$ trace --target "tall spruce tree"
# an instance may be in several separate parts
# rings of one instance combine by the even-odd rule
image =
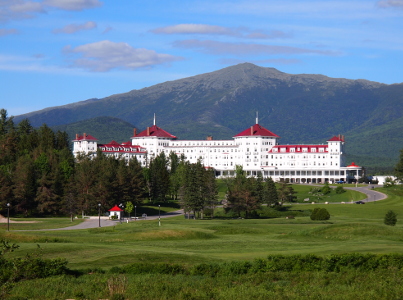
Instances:
[[[277,205],[279,201],[276,185],[271,177],[270,177],[268,178],[267,178],[264,184],[264,196],[263,203],[264,203],[270,206]]]
[[[395,167],[394,172],[396,177],[399,182],[403,181],[403,149],[401,150],[400,151],[400,155],[399,160]]]
[[[166,157],[164,152],[162,152],[150,162],[150,192],[152,201],[165,201],[169,190],[170,180],[168,168],[168,161]]]

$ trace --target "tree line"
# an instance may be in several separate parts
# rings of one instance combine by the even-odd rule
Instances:
[[[149,165],[144,167],[134,158],[129,161],[108,156],[99,151],[94,155],[82,155],[75,158],[72,153],[68,136],[65,132],[54,132],[45,124],[39,128],[32,127],[27,119],[15,125],[12,117],[8,117],[6,110],[0,109],[0,207],[4,214],[8,202],[12,212],[25,216],[79,214],[96,214],[100,203],[103,212],[120,203],[129,203],[140,206],[146,201],[156,204],[171,199],[178,200],[186,211],[197,214],[216,203],[217,191],[214,170],[204,168],[201,163],[193,164],[186,162],[184,157],[178,157],[174,152],[166,156],[163,152],[150,161]]]
[[[276,206],[280,206],[285,202],[294,202],[296,198],[296,193],[290,184],[286,181],[279,182],[279,186],[277,188],[271,177],[267,178],[264,180],[260,172],[256,177],[247,177],[241,166],[236,166],[235,177],[231,178],[227,178],[227,191],[226,198],[224,201],[224,208],[227,213],[233,212],[240,217],[250,218],[263,204],[271,207]]]
[[[32,127],[27,119],[15,125],[12,117],[8,117],[6,110],[0,109],[0,207],[3,214],[9,202],[12,213],[24,216],[98,214],[99,204],[103,212],[120,203],[140,206],[146,202],[155,204],[173,200],[178,201],[183,209],[196,218],[206,215],[213,216],[216,207],[219,203],[217,197],[217,183],[214,169],[204,167],[201,162],[190,164],[183,154],[179,156],[172,152],[167,155],[163,152],[151,159],[148,166],[143,166],[134,158],[128,161],[103,154],[99,149],[95,155],[81,155],[75,158],[72,153],[68,136],[65,132],[54,132],[45,124],[38,128]],[[271,177],[265,180],[260,175],[255,178],[246,177],[241,167],[237,166],[236,177],[226,179],[226,189],[225,210],[247,217],[251,216],[262,204],[273,205],[294,201],[295,193],[290,184],[282,182],[277,189]]]

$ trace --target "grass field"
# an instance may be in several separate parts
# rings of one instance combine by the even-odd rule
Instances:
[[[281,218],[263,219],[238,219],[186,220],[182,217],[163,219],[162,226],[158,228],[158,221],[142,221],[119,224],[114,227],[97,228],[85,230],[65,231],[15,231],[39,228],[45,224],[45,228],[66,226],[69,221],[61,219],[44,219],[43,223],[11,224],[13,231],[7,232],[3,223],[0,236],[20,245],[20,249],[12,255],[21,256],[36,250],[39,243],[43,255],[48,258],[66,257],[70,268],[108,268],[138,262],[157,262],[193,264],[203,262],[216,262],[236,260],[249,260],[265,257],[269,254],[316,254],[325,255],[333,253],[360,252],[383,253],[403,253],[402,240],[403,222],[398,222],[396,227],[390,227],[383,224],[383,217],[389,209],[393,209],[399,216],[403,216],[403,203],[400,197],[400,190],[386,190],[390,199],[363,205],[348,204],[342,205],[333,204],[325,205],[291,205],[290,210],[306,211],[306,215],[292,219]],[[308,210],[317,207],[325,207],[331,214],[330,220],[326,222],[310,221]]]
[[[0,237],[21,246],[16,252],[7,254],[8,258],[23,257],[28,254],[40,255],[45,258],[66,258],[70,269],[87,270],[90,274],[77,277],[64,275],[42,279],[21,281],[14,285],[4,286],[0,289],[0,297],[8,299],[224,299],[400,299],[403,292],[402,283],[403,271],[399,269],[378,270],[367,272],[351,269],[338,273],[319,271],[247,273],[213,277],[204,275],[162,274],[125,274],[113,273],[114,268],[127,266],[134,263],[149,265],[164,264],[187,266],[251,262],[273,255],[315,254],[321,256],[346,253],[373,253],[378,254],[403,253],[403,222],[399,218],[403,213],[403,188],[378,189],[388,194],[388,199],[363,205],[349,204],[320,204],[294,205],[280,218],[258,219],[221,219],[187,220],[182,217],[162,219],[162,226],[158,227],[158,221],[140,221],[119,224],[114,227],[108,227],[68,231],[16,231],[27,229],[45,229],[65,227],[71,224],[67,218],[35,219],[36,223],[11,224],[12,231],[6,232],[6,224],[1,224]],[[316,207],[325,207],[331,214],[330,220],[325,222],[310,220],[308,212]],[[394,227],[383,225],[384,214],[390,209],[398,214],[398,223]],[[299,196],[309,192],[310,186],[300,186]],[[284,215],[291,214],[298,211],[296,219],[286,219]],[[155,206],[148,206],[147,212],[155,211]],[[355,201],[363,195],[355,194]],[[170,207],[162,211],[171,211]]]

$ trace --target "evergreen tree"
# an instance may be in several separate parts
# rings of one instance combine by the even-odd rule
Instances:
[[[204,201],[205,207],[207,207],[212,210],[211,211],[212,213],[211,215],[213,218],[216,205],[218,192],[217,187],[217,182],[215,176],[215,172],[213,169],[209,168],[204,171],[205,173],[205,184],[203,194],[205,199]]]
[[[37,185],[36,184],[36,175],[34,163],[32,159],[29,155],[25,155],[18,158],[14,172],[13,177],[13,190],[14,200],[13,206],[18,212],[22,212],[27,216],[34,212],[36,208],[35,198],[36,194]]]
[[[384,224],[391,226],[395,226],[397,222],[397,214],[391,210],[389,210],[386,214],[384,218]]]
[[[81,210],[83,214],[91,208],[91,204],[95,203],[95,197],[94,192],[97,174],[97,169],[96,171],[95,165],[89,156],[80,156],[77,158],[77,162],[75,166],[75,172],[74,176],[75,188],[77,196],[77,207]]]
[[[264,184],[264,186],[263,203],[267,204],[269,206],[273,205],[277,205],[279,201],[276,185],[271,177],[267,178]]]
[[[259,203],[263,203],[264,197],[264,191],[263,178],[261,173],[259,172],[257,175],[255,182],[254,180],[255,186],[254,191],[255,189],[255,194],[259,202]]]
[[[152,201],[166,201],[166,196],[169,190],[170,180],[168,168],[168,161],[166,157],[164,152],[162,152],[150,162],[150,192]]]
[[[143,169],[139,161],[134,156],[129,162],[127,166],[128,170],[128,175],[129,179],[127,183],[129,186],[129,193],[131,197],[131,201],[136,205],[139,205],[145,196],[146,189],[146,185],[145,180],[143,174],[144,174]]]
[[[399,160],[395,167],[394,171],[396,178],[399,182],[403,181],[403,149],[401,150],[400,151],[400,155]]]
[[[296,195],[296,193],[292,187],[292,185],[287,182],[289,181],[284,181],[279,183],[278,194],[279,199],[282,203],[283,204],[285,202],[294,202],[296,198],[295,193]]]

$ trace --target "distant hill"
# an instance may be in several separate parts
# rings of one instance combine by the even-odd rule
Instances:
[[[122,120],[117,118],[109,117],[101,116],[103,117],[97,117],[69,124],[63,125],[58,125],[52,126],[52,129],[56,131],[58,130],[67,132],[67,133],[71,139],[74,139],[76,134],[82,135],[84,133],[90,134],[99,140],[97,141],[103,144],[108,143],[114,140],[120,143],[130,141],[130,139],[133,135],[133,131],[134,125]]]
[[[300,74],[296,75],[287,74],[272,68],[264,68],[248,63],[244,63],[213,72],[159,84],[145,88],[111,96],[101,99],[92,99],[63,106],[50,108],[15,117],[16,122],[28,117],[32,125],[39,126],[46,122],[50,127],[64,125],[67,131],[80,133],[84,131],[95,136],[90,125],[100,116],[116,118],[126,122],[126,125],[115,119],[110,119],[110,124],[117,122],[115,126],[106,126],[96,137],[103,140],[119,139],[128,124],[133,124],[140,130],[152,125],[153,114],[156,113],[158,125],[181,139],[203,139],[208,135],[213,135],[215,139],[228,139],[237,133],[254,124],[256,111],[259,111],[259,123],[280,136],[282,144],[293,143],[323,143],[336,134],[345,134],[347,142],[346,146],[349,156],[357,163],[372,167],[383,167],[390,168],[396,163],[399,151],[403,146],[403,84],[388,85],[364,80],[337,79],[319,75]],[[124,140],[129,139],[132,134],[131,130]],[[85,120],[90,120],[85,123],[77,123]]]

